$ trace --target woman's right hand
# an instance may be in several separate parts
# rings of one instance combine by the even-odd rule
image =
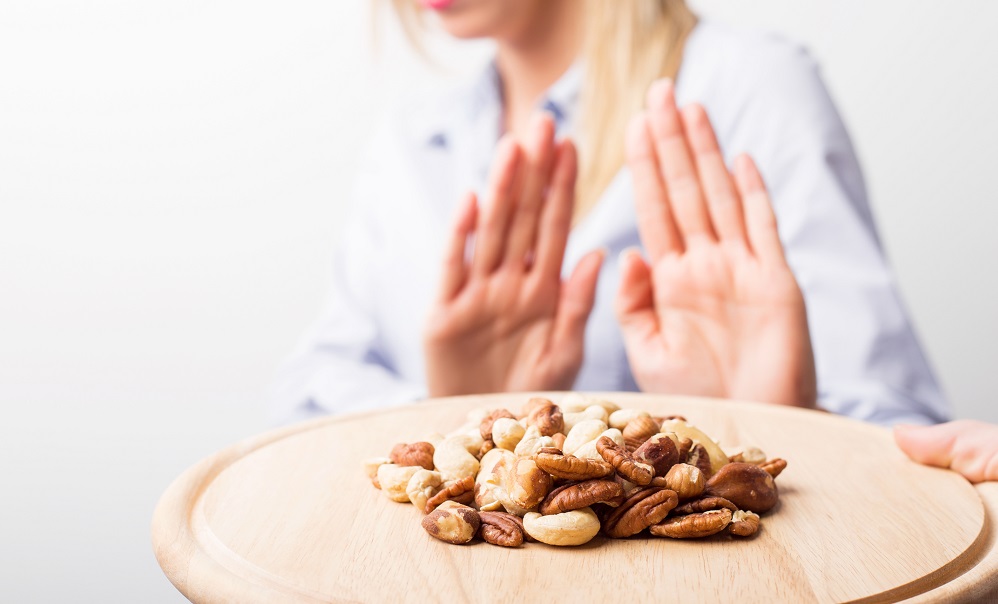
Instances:
[[[604,253],[600,249],[582,257],[568,281],[561,280],[561,269],[572,217],[577,166],[576,151],[571,142],[554,143],[554,124],[547,115],[537,118],[523,146],[508,137],[500,141],[487,188],[487,199],[481,211],[473,193],[461,204],[446,250],[438,298],[432,306],[424,333],[427,385],[431,397],[486,392],[571,389],[582,363],[585,325],[594,302],[596,284]],[[466,258],[466,249],[473,236],[474,248],[470,262]]]

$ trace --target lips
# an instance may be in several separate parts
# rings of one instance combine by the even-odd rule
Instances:
[[[454,2],[454,0],[419,0],[420,4],[426,8],[433,10],[444,10],[450,7]]]

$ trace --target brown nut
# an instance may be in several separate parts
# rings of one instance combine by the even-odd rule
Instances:
[[[758,465],[775,479],[787,466],[787,462],[781,458],[774,459],[764,462]]]
[[[674,517],[652,526],[649,529],[652,534],[658,536],[676,538],[698,538],[710,536],[720,532],[726,528],[732,519],[732,511],[725,509],[721,509],[700,513]]]
[[[644,486],[649,484],[654,475],[654,471],[651,466],[634,460],[625,450],[608,437],[604,436],[597,441],[596,447],[599,453],[604,460],[611,465],[618,474],[637,485]]]
[[[628,438],[624,437],[624,448],[628,453],[632,453],[642,446],[645,441],[641,439],[632,438]]]
[[[692,465],[700,469],[704,476],[708,478],[713,474],[712,469],[711,460],[705,447],[701,443],[697,443],[692,446],[686,459],[686,464]]]
[[[535,461],[538,467],[556,478],[577,481],[610,476],[614,471],[614,467],[604,461],[578,458],[570,455],[563,455],[557,449],[549,448],[543,448],[535,457]]]
[[[622,433],[625,440],[630,439],[644,441],[660,431],[660,423],[648,416],[644,415],[639,415],[629,421],[623,429]]]
[[[685,460],[687,459],[692,448],[694,443],[691,439],[679,437],[677,435],[677,442],[676,442],[679,452],[680,456],[680,460]]]
[[[656,476],[665,476],[671,467],[680,462],[680,452],[675,442],[667,434],[658,434],[649,438],[639,447],[635,450],[632,456],[635,460],[653,467]]]
[[[493,494],[508,512],[520,516],[537,507],[552,489],[553,481],[549,473],[539,468],[534,460],[514,457],[503,457],[494,466],[492,476],[486,479],[485,484],[494,486]]]
[[[433,511],[444,502],[450,500],[463,504],[468,504],[474,501],[475,497],[475,476],[469,476],[462,479],[450,481],[443,484],[440,490],[427,500],[425,506],[425,510],[428,514]]]
[[[542,397],[533,397],[526,403],[521,412],[520,418],[527,418],[534,409],[545,406],[554,405],[553,401]]]
[[[748,537],[754,535],[758,530],[760,526],[760,518],[756,513],[739,510],[733,513],[731,522],[727,527],[727,532],[733,535],[743,537]]]
[[[515,419],[515,416],[508,410],[501,408],[490,411],[482,421],[479,428],[482,438],[486,441],[492,440],[492,428],[496,419],[504,418]]]
[[[761,514],[773,508],[778,501],[778,491],[772,476],[763,469],[755,465],[735,462],[725,465],[712,477],[707,482],[705,494],[723,497],[731,502],[740,509],[753,511]]]
[[[563,432],[564,426],[563,414],[557,405],[550,403],[551,404],[537,406],[532,409],[525,420],[528,426],[536,426],[542,436],[552,436],[557,433]]]
[[[483,458],[486,453],[496,447],[495,443],[490,439],[489,440],[485,440],[480,448],[478,453],[476,457],[479,461]]]
[[[698,497],[703,493],[706,483],[706,478],[702,471],[695,466],[687,464],[675,464],[668,472],[665,477],[666,481],[666,486],[677,493],[679,499],[686,500]]]
[[[566,439],[566,435],[562,433],[556,433],[551,437],[554,442],[554,446],[560,450],[563,448]]]
[[[391,451],[390,456],[391,461],[400,466],[420,466],[427,470],[434,470],[434,464],[433,460],[434,452],[434,446],[428,442],[417,442],[408,444],[402,443],[396,444]]]
[[[480,522],[480,536],[488,543],[504,547],[519,547],[524,541],[524,531],[522,519],[517,516],[503,512],[496,512],[479,512]]]
[[[615,502],[623,497],[623,489],[621,484],[613,480],[599,479],[593,479],[575,483],[566,484],[551,491],[539,507],[539,512],[544,515],[556,514],[583,508],[599,503]]]
[[[731,502],[721,497],[713,496],[706,496],[677,506],[673,513],[676,515],[681,515],[696,514],[708,511],[722,509],[727,509],[733,512],[738,511],[738,508]]]
[[[636,534],[650,526],[661,522],[678,503],[678,497],[674,491],[657,487],[649,487],[636,492],[610,513],[606,518],[603,524],[603,529],[607,536],[614,538],[625,538]]]
[[[456,504],[452,504],[440,507],[423,518],[421,525],[432,537],[453,544],[462,544],[470,542],[478,531],[481,522],[478,512],[467,506]]]

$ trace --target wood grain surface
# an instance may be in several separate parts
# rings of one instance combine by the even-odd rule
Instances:
[[[383,411],[317,420],[268,433],[222,451],[190,468],[167,489],[155,512],[152,529],[153,547],[165,574],[184,595],[196,602],[587,602],[591,601],[760,602],[930,602],[989,601],[998,594],[998,558],[994,520],[998,513],[998,484],[973,486],[953,472],[914,465],[897,450],[888,431],[831,414],[730,401],[620,393],[599,396],[658,414],[682,414],[728,448],[751,444],[790,463],[779,479],[780,506],[763,517],[763,529],[754,539],[713,538],[694,542],[645,537],[622,540],[598,538],[579,548],[557,548],[536,543],[512,550],[479,543],[457,547],[431,539],[420,527],[421,514],[411,505],[392,502],[371,486],[360,465],[364,458],[386,455],[393,444],[456,428],[472,408],[505,406],[517,410],[531,395],[509,394],[444,399]]]

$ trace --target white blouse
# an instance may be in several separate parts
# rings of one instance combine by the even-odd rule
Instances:
[[[938,422],[951,414],[916,338],[885,259],[867,201],[863,178],[848,136],[813,61],[802,48],[781,39],[703,21],[688,38],[676,87],[679,105],[696,102],[706,107],[727,160],[744,151],[753,156],[765,177],[773,199],[786,255],[805,296],[818,377],[819,404],[834,412],[882,424]],[[501,103],[498,75],[492,66],[476,83],[435,99],[407,100],[375,136],[357,178],[351,212],[336,253],[331,291],[324,312],[282,370],[274,391],[273,417],[281,422],[416,401],[426,395],[421,332],[439,277],[442,251],[456,203],[467,189],[482,191],[500,133]],[[618,252],[639,244],[630,178],[625,167],[570,235],[562,274],[567,276],[583,254],[600,246],[608,249],[586,335],[585,361],[573,388],[584,391],[636,391],[612,308],[619,279]],[[576,65],[548,91],[541,108],[554,114],[559,137],[572,134],[582,73]]]

